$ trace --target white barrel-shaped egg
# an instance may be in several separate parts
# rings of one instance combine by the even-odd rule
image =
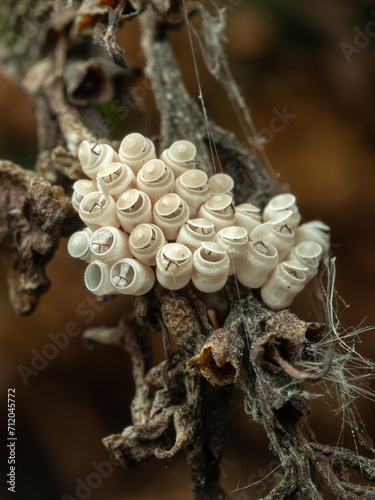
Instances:
[[[174,184],[174,176],[172,171],[161,160],[155,159],[156,160],[151,160],[146,163],[137,174],[137,189],[144,191],[149,197],[152,203],[153,204],[163,196],[173,190]]]
[[[295,229],[298,225],[301,219],[301,216],[298,209],[296,202],[296,198],[293,194],[289,193],[283,193],[272,197],[264,209],[263,214],[263,219],[265,222],[269,220],[277,214],[278,212],[286,210],[291,210],[291,214],[287,222],[288,226],[292,229]]]
[[[196,217],[199,208],[210,196],[210,192],[208,182],[208,177],[206,173],[200,170],[191,170],[184,173],[175,181],[174,192],[178,194],[181,198],[185,200],[189,207],[190,211],[190,217],[192,218]]]
[[[122,227],[126,232],[131,233],[136,226],[142,223],[152,223],[152,208],[151,201],[147,194],[136,189],[131,189],[120,196],[116,203],[116,214]]]
[[[132,255],[129,249],[128,240],[128,235],[119,229],[109,226],[98,228],[92,235],[90,241],[90,248],[95,259],[99,260],[111,265],[122,258],[131,258]]]
[[[119,158],[117,154],[111,146],[107,144],[91,143],[84,141],[80,145],[78,151],[78,157],[84,172],[88,177],[94,180],[95,179],[100,168],[108,163],[117,162]]]
[[[119,196],[127,190],[135,187],[135,176],[133,172],[130,167],[122,163],[118,162],[110,163],[100,168],[97,175],[97,178],[100,178],[107,186],[109,190],[109,194],[113,197],[115,201],[119,198]]]
[[[298,227],[296,231],[295,238],[295,245],[305,241],[314,241],[318,243],[322,246],[324,254],[328,253],[330,246],[330,227],[322,222],[317,220],[313,220],[303,224]]]
[[[306,276],[306,283],[316,276],[318,272],[321,259],[323,255],[323,250],[322,246],[318,243],[313,241],[305,241],[292,248],[286,259],[289,260],[297,260],[306,266],[309,269],[305,272]]]
[[[124,258],[113,264],[110,270],[110,277],[111,283],[117,293],[122,294],[140,296],[150,291],[154,284],[155,278],[154,273],[149,266],[132,258]]]
[[[211,194],[211,196],[217,194],[224,193],[233,196],[232,190],[233,190],[235,184],[233,178],[229,174],[223,173],[217,173],[210,177],[208,181],[209,186]]]
[[[200,247],[203,242],[215,241],[216,235],[214,228],[214,224],[206,219],[201,218],[189,219],[182,227],[181,227],[177,236],[176,242],[183,244],[189,248],[193,252]]]
[[[206,219],[210,221],[214,224],[215,229],[216,233],[225,227],[234,225],[234,207],[232,197],[226,194],[217,194],[217,195],[210,197],[200,208],[198,212],[198,217]]]
[[[154,223],[158,225],[163,231],[167,240],[176,240],[179,230],[189,218],[189,208],[186,202],[175,193],[169,193],[156,202],[153,208],[153,217]]]
[[[114,200],[111,196],[104,196],[101,191],[96,191],[85,196],[81,202],[79,210],[79,216],[88,227],[94,230],[104,226],[112,226],[118,228],[120,224],[116,214],[116,204]]]
[[[217,233],[216,242],[225,249],[229,257],[230,265],[228,275],[231,276],[236,272],[244,258],[244,254],[249,246],[249,240],[247,231],[243,227],[237,226],[229,226],[222,229]]]
[[[90,249],[90,239],[93,231],[86,227],[82,230],[74,233],[70,236],[67,247],[69,253],[73,258],[77,258],[82,260],[88,263],[95,259],[93,256]]]
[[[164,150],[160,157],[160,158],[172,171],[176,179],[185,172],[189,170],[194,169],[196,166],[195,155],[196,157],[196,148],[194,144],[189,141],[185,140],[180,140],[173,143],[169,148]]]
[[[187,285],[192,277],[193,267],[193,259],[192,252],[184,245],[177,243],[169,243],[160,249],[157,255],[156,262],[156,276],[159,283],[165,288],[172,290],[180,289]]]
[[[136,175],[148,160],[156,159],[156,154],[153,142],[149,139],[138,133],[130,133],[122,141],[119,150],[119,156],[120,160],[131,168]]]
[[[276,248],[269,244],[262,241],[257,241],[255,242],[250,242],[249,246],[243,257],[244,257],[237,270],[237,278],[240,283],[249,288],[260,288],[266,281],[269,275],[278,263],[278,254]]]
[[[297,261],[292,260],[279,263],[271,273],[266,282],[261,289],[261,297],[264,303],[270,308],[276,310],[280,310],[290,306],[294,298],[304,287],[306,283],[306,277],[305,273],[308,269],[303,264]]]
[[[112,284],[110,278],[110,266],[102,261],[94,260],[87,267],[84,274],[84,281],[86,288],[94,294],[100,296],[104,295],[117,293]]]
[[[82,200],[86,195],[92,192],[98,191],[98,187],[96,181],[87,179],[80,179],[73,184],[72,204],[75,210],[79,212],[79,207]]]
[[[161,247],[167,244],[167,241],[162,230],[157,225],[151,224],[141,224],[134,228],[129,237],[129,248],[133,255],[140,261],[147,265],[152,266],[156,265],[156,256]]]
[[[194,252],[193,259],[193,263],[194,267],[193,271],[192,280],[195,287],[201,291],[208,293],[212,293],[221,289],[226,283],[228,276],[230,262],[227,252],[218,244],[214,242],[205,242]]]
[[[235,207],[235,224],[242,227],[246,229],[249,235],[253,229],[259,225],[262,221],[259,208],[249,203],[244,203]]]
[[[276,249],[279,256],[279,261],[283,261],[293,246],[294,242],[294,231],[287,225],[285,221],[288,220],[292,212],[289,210],[280,212],[274,216],[271,220],[256,227],[250,234],[250,239],[253,241],[261,241],[271,243]]]

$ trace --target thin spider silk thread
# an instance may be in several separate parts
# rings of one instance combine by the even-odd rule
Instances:
[[[256,147],[259,142],[259,136],[243,97],[232,75],[224,52],[222,48],[222,27],[224,23],[224,9],[220,9],[213,0],[209,0],[216,12],[216,20],[201,4],[200,9],[203,20],[203,41],[195,28],[191,24],[187,16],[185,0],[183,0],[184,12],[199,90],[199,95],[205,120],[213,163],[216,172],[216,167],[213,152],[216,148],[209,123],[200,82],[199,74],[194,51],[192,37],[193,32],[199,45],[204,62],[208,70],[221,84],[224,88],[233,98],[229,99],[231,104],[250,147],[255,146],[271,179],[277,185],[278,181],[267,156],[263,149]],[[334,384],[335,396],[341,407],[335,410],[342,413],[343,421],[342,427],[346,422],[350,426],[357,454],[359,455],[354,429],[367,441],[367,447],[373,446],[367,432],[363,435],[358,426],[354,412],[358,413],[355,407],[349,408],[359,394],[370,400],[375,398],[374,393],[363,388],[350,384],[350,380],[365,379],[372,375],[364,373],[360,378],[357,373],[349,379],[341,368],[332,376],[329,371],[322,382],[327,392],[332,393],[326,383]],[[337,341],[348,354],[340,356],[338,352],[334,361],[336,367],[347,366],[348,359],[354,366],[354,357],[358,357],[356,366],[357,370],[368,368],[371,372],[375,366],[372,362],[363,358],[353,347],[348,345],[338,331],[341,325],[334,307],[333,302],[336,295],[335,286],[336,271],[335,258],[326,262],[327,274],[327,285],[325,309],[330,329],[326,343],[333,344]],[[371,327],[357,328],[350,332],[345,332],[350,339],[373,328]],[[243,324],[247,332],[237,279],[234,275]],[[320,312],[323,302],[322,297],[318,297],[320,304]],[[309,366],[316,369],[316,361]],[[340,432],[339,441],[343,431],[343,427]],[[247,342],[249,347],[249,339],[247,333]]]
[[[203,115],[204,116],[210,150],[214,170],[217,174],[217,170],[215,160],[215,154],[219,164],[220,170],[223,171],[217,152],[217,149],[209,122],[200,81],[199,73],[193,45],[192,32],[192,27],[187,14],[186,4],[185,0],[182,0],[185,21],[187,26],[187,30],[188,34],[190,47],[192,55],[193,63],[198,86],[199,94],[198,96],[201,103]],[[250,351],[250,335],[246,323],[237,277],[235,272],[234,274],[235,285],[240,309],[242,322],[246,335],[246,341],[249,353]],[[254,369],[259,377],[259,372],[254,364]],[[262,392],[264,387],[260,384]]]
[[[197,80],[198,88],[199,92],[198,97],[201,103],[202,111],[204,116],[207,132],[207,136],[209,143],[210,150],[212,162],[215,173],[217,173],[217,169],[215,160],[214,149],[217,154],[216,147],[214,141],[212,131],[209,122],[207,112],[204,101],[200,80],[197,63],[194,50],[192,36],[191,31],[191,27],[187,12],[186,4],[185,0],[182,0],[184,13],[185,22],[186,22],[189,40],[192,56],[195,73]],[[223,171],[219,160],[218,158],[219,166],[220,170]]]
[[[190,26],[200,46],[204,62],[208,70],[223,87],[225,89],[228,96],[234,96],[229,100],[240,125],[245,136],[247,143],[252,151],[255,147],[256,154],[260,157],[275,191],[279,190],[279,184],[277,177],[263,148],[259,148],[262,142],[252,119],[248,108],[236,82],[232,74],[224,51],[222,47],[222,39],[224,39],[223,30],[225,23],[224,13],[225,9],[220,9],[213,0],[209,0],[216,12],[216,16],[211,15],[202,4],[198,5],[202,16],[202,27],[203,41],[195,28]]]

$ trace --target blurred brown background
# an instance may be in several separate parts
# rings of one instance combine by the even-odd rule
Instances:
[[[337,258],[337,290],[350,306],[340,318],[345,325],[375,325],[374,256],[375,205],[374,200],[375,176],[375,9],[375,3],[370,1],[225,0],[219,4],[228,8],[227,49],[232,70],[242,89],[258,130],[270,139],[264,148],[274,169],[290,185],[305,220],[319,218],[332,227],[332,251]],[[82,329],[103,324],[115,325],[121,313],[130,308],[130,302],[121,297],[91,315],[78,316],[77,307],[86,307],[89,296],[82,283],[85,264],[68,258],[64,240],[58,254],[47,270],[52,285],[35,314],[28,318],[16,318],[9,305],[6,286],[2,281],[0,309],[1,325],[0,344],[2,433],[6,425],[6,396],[8,387],[15,387],[17,398],[17,498],[44,500],[61,497],[65,493],[73,498],[90,498],[94,500],[155,500],[190,499],[189,476],[182,456],[171,462],[153,462],[138,471],[124,472],[118,468],[98,485],[92,475],[96,464],[109,459],[100,439],[130,424],[129,405],[133,392],[129,360],[118,348],[102,346],[87,350],[80,337],[75,337],[37,374],[29,377],[25,387],[18,370],[20,364],[30,368],[34,354],[50,342],[48,335],[63,331],[67,321],[76,321]],[[223,462],[223,483],[228,491],[262,479],[276,466],[262,429],[243,415],[241,396],[234,400],[226,456]],[[35,126],[27,97],[4,78],[0,78],[0,156],[31,168],[37,151]],[[200,78],[209,117],[244,139],[240,126],[224,93],[206,71],[198,54]],[[141,89],[139,93],[149,111],[148,130],[142,129],[142,120],[134,109],[125,121],[113,116],[117,138],[136,130],[152,135],[158,134],[158,119],[151,95]],[[335,444],[339,438],[341,419],[329,412],[320,399],[312,402],[312,427],[323,442]],[[183,31],[171,35],[188,89],[196,96],[198,92],[187,32]],[[124,27],[121,42],[130,60],[140,65],[144,64],[140,51],[136,21]],[[281,112],[286,108],[288,114],[295,115],[281,131],[269,133],[275,110]],[[232,494],[236,500],[259,498],[263,487],[270,486],[269,479],[251,488]],[[375,358],[375,332],[367,332],[359,349],[366,357]],[[316,318],[311,311],[308,293],[298,299],[295,307],[304,319]],[[374,433],[370,404],[364,401],[357,402],[370,434]],[[86,483],[95,481],[78,497],[77,478]],[[155,336],[157,356],[162,357],[160,337]],[[346,442],[354,449],[353,439]]]

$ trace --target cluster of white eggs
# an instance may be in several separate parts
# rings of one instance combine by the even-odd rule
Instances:
[[[330,247],[329,227],[317,220],[300,225],[300,216],[294,195],[288,193],[275,196],[269,202],[262,213],[256,206],[247,203],[235,206],[232,193],[234,181],[228,174],[220,173],[209,177],[196,166],[196,147],[190,142],[183,139],[174,143],[157,158],[153,142],[137,133],[131,133],[123,139],[118,154],[110,145],[82,142],[78,154],[83,171],[90,179],[77,181],[74,185],[73,204],[87,228],[73,234],[68,243],[68,250],[71,255],[88,262],[84,277],[86,287],[96,295],[115,294],[143,295],[153,287],[156,278],[163,287],[172,290],[180,289],[191,281],[199,290],[210,293],[220,290],[226,283],[228,276],[235,274],[239,282],[252,289],[261,288],[261,298],[268,307],[278,310],[289,306],[295,296],[318,271],[319,262]]]

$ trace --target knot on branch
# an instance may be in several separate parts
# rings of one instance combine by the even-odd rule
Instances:
[[[189,364],[199,369],[202,375],[214,386],[223,386],[234,383],[238,379],[240,375],[244,344],[242,338],[238,335],[227,329],[217,329],[204,344],[199,354],[190,359]]]
[[[301,382],[308,381],[315,381],[323,377],[330,367],[333,355],[332,351],[327,351],[322,365],[318,359],[314,371],[301,371],[295,366],[304,360],[306,346],[311,340],[308,336],[316,340],[323,331],[324,326],[317,323],[307,323],[301,320],[287,309],[275,314],[261,325],[265,333],[253,343],[251,351],[251,359],[257,379],[257,396],[262,402],[259,409],[261,415],[266,410],[272,413],[278,422],[286,426],[295,425],[301,417],[308,415],[308,408],[302,392]]]
[[[276,372],[282,369],[286,374],[295,379],[300,381],[311,380],[315,380],[323,375],[329,367],[332,358],[331,354],[327,355],[327,359],[325,359],[323,371],[317,374],[305,374],[301,372],[293,366],[296,362],[300,361],[304,351],[307,342],[312,340],[316,341],[321,335],[324,330],[324,325],[319,323],[307,323],[301,320],[294,314],[287,310],[284,310],[274,315],[265,325],[265,335],[254,342],[251,355],[254,362],[274,372]]]

